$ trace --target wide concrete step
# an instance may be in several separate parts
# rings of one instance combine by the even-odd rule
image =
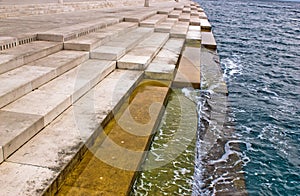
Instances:
[[[169,15],[161,14],[157,14],[153,16],[152,16],[145,20],[139,23],[140,27],[148,27],[153,28],[159,23],[166,19],[168,16]]]
[[[187,34],[189,26],[189,22],[182,22],[180,21],[176,23],[172,28],[170,32],[170,37],[173,38],[185,38]]]
[[[109,60],[118,60],[123,56],[130,50],[136,46],[139,42],[147,37],[152,33],[153,33],[153,29],[149,28],[145,28],[139,27],[125,34],[119,36],[115,38],[111,41],[95,49],[90,52],[90,56],[92,59]]]
[[[117,67],[121,69],[127,69],[144,70],[149,64],[152,60],[169,38],[169,34],[167,33],[154,33],[141,42],[124,56],[119,60],[117,62]]]
[[[119,23],[121,19],[119,18],[102,18],[101,20],[97,20],[86,22],[81,23],[69,26],[62,27],[53,29],[45,32],[41,32],[37,34],[37,39],[40,40],[49,41],[64,42],[90,33],[106,27],[111,25]]]
[[[80,161],[87,147],[93,144],[94,139],[103,132],[101,127],[105,126],[112,113],[116,111],[127,95],[131,93],[142,77],[143,72],[123,70],[115,70],[97,85],[88,93],[81,98],[46,127],[38,134],[24,145],[5,162],[0,165],[0,171],[1,175],[0,184],[1,193],[4,195],[32,195],[32,196],[45,194],[54,195],[71,169]]]
[[[95,85],[106,77],[111,72],[115,69],[116,63],[112,61],[89,60],[66,73],[24,96],[12,103],[2,108],[1,111],[7,120],[1,120],[1,124],[0,127],[5,127],[5,129],[1,129],[0,136],[0,142],[3,153],[4,159],[6,159],[21,146],[52,121],[72,104],[91,89]],[[23,123],[21,119],[28,117],[28,120]]]
[[[160,23],[155,26],[155,32],[167,33],[171,33],[170,32],[172,28],[175,24],[176,22],[177,24],[178,19],[174,18],[167,18],[166,20]]]
[[[59,51],[63,49],[63,43],[53,42],[40,41],[36,41],[31,43],[8,49],[0,52],[0,74],[14,69],[23,65],[34,61]]]
[[[185,42],[185,39],[175,38],[170,38],[166,43],[153,60],[149,65],[145,71],[145,77],[150,79],[161,80],[166,80],[170,81],[173,80],[177,64],[178,64],[179,57],[180,55]]]
[[[39,87],[47,82],[87,60],[89,58],[89,54],[87,52],[65,51],[61,51],[30,63],[0,75],[0,83],[5,85],[0,85],[0,108],[14,101],[24,95]]]
[[[122,22],[102,29],[96,32],[68,41],[64,42],[64,49],[71,50],[86,51],[90,51],[96,48],[112,39],[117,36],[128,32],[133,29],[138,27],[137,23],[126,22]]]

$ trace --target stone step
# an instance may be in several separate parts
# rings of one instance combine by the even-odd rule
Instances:
[[[119,35],[126,33],[131,30],[137,27],[139,25],[136,23],[127,22],[123,22],[108,27],[96,32],[68,41],[64,42],[64,49],[71,50],[86,51],[90,51],[109,41],[110,40]]]
[[[207,15],[203,12],[198,12],[199,15],[198,15],[200,19],[208,19]]]
[[[5,121],[1,121],[1,127],[6,127],[6,129],[1,129],[0,143],[4,154],[4,159],[6,159],[21,146],[37,133],[41,130],[41,126],[44,127],[52,121],[72,104],[82,96],[95,85],[115,69],[116,63],[111,61],[89,60],[57,78],[42,86],[36,90],[31,92],[12,103],[2,108],[1,111],[8,114],[5,114],[9,120]],[[25,124],[21,123],[17,117],[21,116],[21,119],[28,116],[30,121]],[[11,123],[14,121],[19,123]],[[1,131],[6,130],[5,132]]]
[[[186,22],[190,22],[191,17],[190,14],[191,13],[182,13],[179,17],[179,21]]]
[[[38,134],[24,145],[5,162],[0,165],[0,170],[1,176],[0,183],[1,193],[5,195],[54,195],[62,183],[66,176],[81,159],[83,154],[97,136],[102,133],[102,129],[110,119],[112,114],[120,105],[125,99],[125,95],[131,94],[133,90],[142,77],[142,72],[123,70],[115,70],[97,85],[88,93],[81,98]]]
[[[190,23],[190,25],[199,26],[201,26],[201,19],[197,16],[191,16]]]
[[[194,26],[190,25],[189,28],[186,38],[186,43],[189,45],[191,45],[195,47],[201,47],[201,38],[202,40],[201,33],[201,26]]]
[[[7,104],[12,102],[24,95],[44,84],[56,77],[87,60],[89,57],[88,53],[84,52],[68,51],[61,51],[30,63],[0,75],[0,83],[5,85],[0,85],[0,108]]]
[[[121,35],[117,37],[112,41],[106,43],[90,52],[90,58],[94,59],[107,60],[118,60],[123,56],[130,50],[137,45],[140,41],[144,39],[152,33],[153,33],[153,29],[140,27],[138,28],[133,30],[125,34]]]
[[[211,26],[211,25],[207,19],[200,19],[201,29],[201,31],[205,31],[210,32],[212,27]]]
[[[176,23],[172,28],[170,32],[170,37],[173,38],[184,38],[186,37],[189,26],[189,22],[180,22],[180,21]]]
[[[139,23],[139,26],[142,27],[148,27],[153,28],[159,23],[166,19],[168,16],[169,15],[161,14],[157,14],[153,16],[152,16],[145,20]]]
[[[185,13],[191,13],[191,8],[190,7],[186,7],[184,8],[183,8],[182,12]]]
[[[201,44],[205,47],[209,49],[215,50],[217,49],[217,45],[213,34],[212,32],[201,32],[202,39],[202,43]]]
[[[126,69],[143,70],[147,67],[152,60],[169,38],[169,34],[167,33],[154,33],[141,42],[129,52],[119,60],[117,62],[117,67],[121,69]]]
[[[186,5],[179,5],[175,7],[174,10],[178,10],[182,11],[185,6]]]
[[[36,41],[31,43],[2,51],[0,53],[0,74],[14,69],[23,65],[44,57],[59,51],[63,48],[63,43],[51,42],[40,41]]]
[[[156,14],[158,12],[156,11],[149,11],[143,10],[141,11],[137,11],[134,13],[130,13],[130,15],[124,17],[124,21],[127,22],[135,22],[139,23],[144,20],[145,20],[150,17]]]
[[[192,47],[188,46],[186,47],[185,47],[181,57],[180,61],[175,78],[172,84],[173,87],[180,88],[189,87],[193,88],[200,89],[200,62],[201,48],[199,47]]]
[[[86,22],[81,23],[69,26],[57,28],[45,32],[41,32],[37,34],[37,39],[40,40],[50,41],[63,42],[82,36],[106,27],[115,24],[119,23],[121,19],[117,18],[102,18],[101,20],[97,20]]]
[[[156,24],[155,31],[156,32],[167,33],[171,33],[170,32],[172,28],[178,20],[179,19],[173,18],[167,18],[166,20],[162,22],[157,25]]]
[[[171,13],[174,9],[175,8],[170,7],[172,8],[167,8],[159,9],[157,12],[157,14],[167,14],[167,15]]]
[[[149,65],[145,71],[145,77],[150,79],[159,80],[166,80],[170,81],[173,80],[177,63],[182,49],[186,39],[170,38],[160,51],[154,59]]]
[[[169,13],[168,17],[171,18],[179,18],[182,13],[182,10],[174,10],[170,13]]]

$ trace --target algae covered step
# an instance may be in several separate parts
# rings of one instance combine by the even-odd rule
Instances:
[[[89,194],[118,195],[127,195],[130,190],[136,171],[137,171],[149,145],[153,132],[157,129],[158,121],[162,115],[163,108],[169,88],[167,87],[151,85],[151,80],[148,85],[146,82],[137,87],[130,99],[126,101],[125,108],[116,114],[114,119],[104,129],[103,134],[96,139],[95,145],[90,148],[84,156],[82,161],[68,177],[58,194],[59,195]]]

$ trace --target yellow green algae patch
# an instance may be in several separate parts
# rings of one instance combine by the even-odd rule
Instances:
[[[87,152],[79,164],[69,175],[60,189],[57,195],[127,195],[133,182],[136,173],[145,154],[145,151],[148,147],[152,137],[152,133],[157,127],[157,121],[162,115],[163,108],[169,89],[166,84],[148,81],[141,84],[127,101],[120,110],[108,124],[104,129],[102,134],[96,139],[95,143]]]

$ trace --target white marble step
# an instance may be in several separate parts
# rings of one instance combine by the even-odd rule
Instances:
[[[87,52],[65,51],[61,51],[27,64],[8,72],[4,73],[0,75],[0,83],[5,85],[0,85],[0,108],[12,102],[42,85],[47,82],[87,60],[89,56]]]
[[[168,17],[171,18],[179,18],[182,13],[182,10],[174,10],[170,13],[169,13]]]
[[[178,62],[180,54],[184,45],[185,41],[185,39],[170,38],[166,43],[160,51],[149,65],[145,71],[145,75],[147,79],[148,78],[156,80],[167,80],[171,81],[174,77],[176,66]]]
[[[65,111],[33,138],[24,145],[5,162],[0,165],[0,171],[1,175],[0,182],[0,187],[1,191],[4,195],[8,193],[11,195],[41,195],[46,193],[53,196],[69,172],[80,160],[85,151],[87,146],[89,147],[97,136],[102,133],[101,127],[103,127],[113,112],[124,102],[126,95],[130,94],[142,78],[143,73],[138,71],[120,70],[115,70],[97,85],[88,93],[81,98],[71,107]],[[26,182],[34,182],[33,184]]]
[[[104,19],[92,21],[81,23],[74,25],[57,28],[45,32],[41,32],[37,34],[37,39],[40,40],[50,41],[63,42],[82,36],[100,29],[120,22],[120,19],[116,18],[104,18]]]
[[[127,22],[136,22],[138,23],[156,14],[158,12],[156,11],[141,10],[137,10],[135,13],[131,13],[128,15],[124,17],[124,21]]]
[[[154,33],[141,42],[124,56],[119,60],[117,62],[117,67],[121,69],[126,69],[143,70],[147,67],[152,60],[169,38],[169,34],[167,33]]]
[[[217,49],[217,45],[213,34],[212,32],[201,32],[202,41],[201,44],[205,47],[209,49],[215,50]]]
[[[170,37],[173,38],[185,38],[187,34],[189,26],[189,22],[182,22],[180,21],[176,23],[172,28],[170,32]]]
[[[168,17],[168,15],[162,14],[157,14],[153,16],[152,16],[145,20],[139,23],[140,27],[148,27],[153,28],[158,24],[164,20]]]
[[[0,136],[1,134],[0,141],[5,160],[10,155],[48,124],[69,107],[77,100],[91,89],[95,85],[102,80],[115,69],[116,63],[112,61],[88,60],[82,64],[35,90],[31,92],[1,109],[4,114],[2,115],[9,115],[5,118],[11,119],[6,121],[1,121],[0,127],[5,127],[5,129],[1,129]],[[22,118],[27,118],[26,116],[30,117],[27,123],[22,123]],[[12,124],[13,121],[20,123]],[[21,115],[21,119],[18,117]]]
[[[90,52],[90,56],[92,59],[109,60],[119,60],[127,52],[137,45],[140,41],[144,39],[152,33],[153,33],[153,29],[149,28],[145,28],[139,27],[125,34],[121,35],[117,37],[113,40],[104,44],[101,46],[95,49]]]
[[[166,33],[170,33],[170,32],[172,28],[178,20],[179,19],[173,18],[170,18],[166,19],[166,20],[162,22],[157,25],[156,24],[155,31],[156,32]]]
[[[205,31],[210,32],[212,27],[211,26],[210,22],[206,19],[200,19],[201,29],[201,31]]]
[[[68,41],[64,42],[64,49],[71,50],[86,51],[90,51],[98,47],[104,43],[108,42],[108,41],[113,39],[117,36],[128,32],[135,28],[137,28],[138,24],[129,22],[123,22],[108,27],[96,32]]]
[[[59,51],[63,48],[63,43],[51,42],[40,41],[36,41],[31,43],[23,45],[18,46],[13,48],[2,51],[0,51],[0,74],[14,69],[23,65],[44,57]]]

